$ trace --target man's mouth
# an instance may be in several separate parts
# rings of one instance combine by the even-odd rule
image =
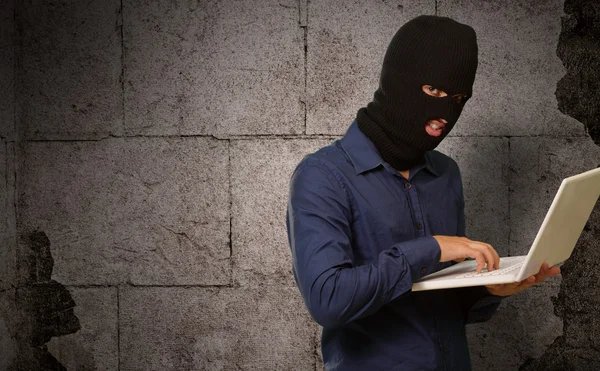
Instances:
[[[439,119],[441,120],[428,120],[425,126],[425,129],[427,133],[431,136],[432,136],[436,137],[441,135],[444,128],[447,123],[447,121],[443,119]]]

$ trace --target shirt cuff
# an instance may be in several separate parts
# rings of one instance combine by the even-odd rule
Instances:
[[[440,246],[435,238],[431,236],[425,236],[397,244],[397,248],[407,260],[409,264],[412,282],[414,282],[429,274],[433,273],[438,269],[441,256]]]

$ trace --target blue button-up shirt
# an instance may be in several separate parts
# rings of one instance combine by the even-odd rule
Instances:
[[[294,277],[311,315],[322,327],[322,351],[326,370],[469,370],[471,366],[465,329],[465,323],[485,321],[490,318],[500,302],[500,298],[493,296],[483,287],[411,292],[413,282],[452,263],[440,263],[440,247],[432,235],[465,236],[464,202],[461,178],[458,165],[453,159],[437,151],[427,151],[424,162],[410,168],[408,180],[383,160],[375,146],[353,121],[343,138],[305,157],[296,168],[291,179],[286,221],[293,262]]]

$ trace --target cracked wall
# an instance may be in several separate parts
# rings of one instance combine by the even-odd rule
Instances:
[[[600,276],[596,268],[600,262],[600,209],[597,205],[584,229],[572,257],[562,267],[562,280],[559,293],[553,300],[556,315],[563,319],[564,333],[556,339],[539,358],[528,358],[519,370],[597,370],[600,364],[600,324],[598,317]],[[587,132],[596,145],[600,145],[600,124],[597,116],[600,111],[600,102],[595,95],[600,86],[600,50],[598,41],[600,37],[600,3],[588,0],[580,1],[566,0],[564,6],[565,15],[562,19],[562,30],[558,44],[557,53],[568,71],[557,85],[556,94],[561,111],[575,118],[584,124]],[[596,166],[600,168],[600,157]]]
[[[547,0],[528,3],[506,0],[479,2],[463,0],[375,1],[326,0],[157,2],[134,0],[41,2],[32,0],[0,4],[0,61],[0,214],[4,216],[0,231],[0,369],[130,370],[255,369],[322,370],[318,326],[311,320],[293,283],[284,219],[289,175],[303,156],[341,136],[359,108],[372,98],[386,46],[400,24],[419,14],[446,15],[474,26],[479,38],[480,62],[473,96],[452,133],[439,148],[460,163],[465,189],[468,236],[491,243],[503,254],[525,254],[563,177],[600,165],[597,88],[599,7],[592,1]],[[474,370],[593,370],[600,366],[597,309],[597,257],[600,222],[597,206],[572,257],[559,277],[504,301],[493,320],[468,327]]]

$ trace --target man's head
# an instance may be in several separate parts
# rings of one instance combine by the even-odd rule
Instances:
[[[478,52],[475,31],[469,26],[457,22],[449,18],[433,16],[420,16],[403,25],[396,33],[389,45],[383,61],[379,87],[375,93],[373,101],[359,111],[357,117],[359,127],[375,144],[381,153],[384,160],[399,170],[405,170],[422,161],[424,153],[435,148],[446,137],[457,121],[466,101],[470,98],[478,62],[477,56]]]

